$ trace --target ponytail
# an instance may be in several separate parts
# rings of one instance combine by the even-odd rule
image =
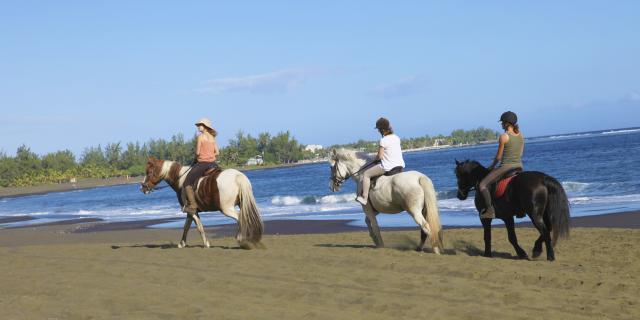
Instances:
[[[515,133],[518,134],[520,133],[519,126],[520,125],[514,124],[512,126]]]

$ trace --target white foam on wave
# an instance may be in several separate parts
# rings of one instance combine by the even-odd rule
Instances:
[[[629,195],[603,196],[587,196],[570,198],[569,200],[570,204],[574,205],[595,204],[608,204],[631,203],[640,202],[640,194],[633,194]]]
[[[278,206],[295,206],[304,204],[305,205],[321,205],[326,204],[347,203],[353,201],[355,198],[355,193],[348,194],[327,195],[323,196],[276,196],[271,199],[270,204]]]
[[[613,130],[602,132],[602,134],[616,134],[629,133],[640,132],[640,128],[637,128],[633,129],[627,129],[617,130]]]
[[[588,183],[570,181],[563,181],[561,183],[566,192],[579,192],[583,191],[592,184]]]
[[[472,211],[476,210],[473,197],[470,197],[463,201],[456,198],[450,199],[438,200],[438,206],[440,210],[451,211]]]
[[[582,133],[580,134],[572,134],[562,135],[550,136],[547,138],[552,139],[560,139],[573,138],[591,136],[596,134],[598,133]]]

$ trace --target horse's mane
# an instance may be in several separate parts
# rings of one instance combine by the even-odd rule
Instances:
[[[331,155],[332,160],[354,161],[359,159],[368,162],[374,159],[369,153],[365,152],[348,149],[340,148],[342,149],[334,149],[332,156]]]

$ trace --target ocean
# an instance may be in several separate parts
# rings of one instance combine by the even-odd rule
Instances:
[[[640,128],[631,128],[527,138],[523,161],[526,170],[542,171],[561,181],[570,199],[572,217],[640,210],[640,174],[636,171],[640,161]],[[158,225],[153,228],[167,228],[182,227],[184,220],[174,192],[168,187],[146,195],[140,193],[139,185],[133,184],[0,199],[0,217],[31,216],[33,220],[4,224],[0,227],[14,227],[81,218],[98,218],[110,222],[132,221],[165,218],[175,219]],[[259,207],[264,220],[298,219],[303,220],[343,219],[356,226],[365,226],[363,212],[355,200],[355,184],[349,180],[337,194],[329,190],[330,169],[327,162],[292,167],[247,171]],[[406,170],[418,170],[431,178],[437,191],[442,225],[477,226],[481,225],[473,204],[473,194],[463,202],[456,198],[455,160],[475,159],[488,166],[495,153],[498,144],[489,144],[405,153]],[[382,227],[416,226],[407,213],[391,215],[381,214],[377,217]],[[235,222],[218,212],[202,213],[204,225],[228,224]],[[526,217],[517,221],[529,221]]]

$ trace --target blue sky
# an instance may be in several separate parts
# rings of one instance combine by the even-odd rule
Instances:
[[[168,138],[179,132],[190,138],[195,132],[194,121],[206,115],[220,132],[219,141],[224,145],[239,130],[255,135],[259,132],[289,130],[304,144],[331,144],[378,138],[373,126],[378,116],[388,116],[399,136],[408,137],[449,133],[457,128],[469,129],[482,126],[499,130],[497,119],[507,109],[517,112],[524,132],[529,136],[624,127],[640,126],[640,1],[476,1],[398,2],[368,1],[240,1],[226,2],[94,1],[7,2],[0,3],[0,150],[12,155],[23,142],[40,154],[68,148],[79,156],[84,148],[110,142],[147,141],[152,138]]]

